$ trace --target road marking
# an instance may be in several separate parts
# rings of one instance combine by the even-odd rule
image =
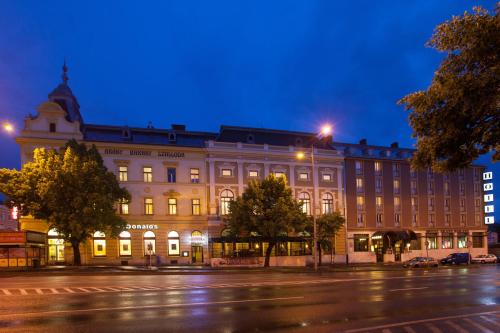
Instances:
[[[443,333],[442,331],[431,323],[426,323],[425,326],[430,329],[432,333]]]
[[[71,290],[73,289],[67,288],[62,288],[69,293],[75,293],[75,291]]]
[[[444,322],[448,325],[455,329],[457,332],[462,333],[469,333],[469,332],[458,325],[454,323],[453,322],[448,320],[448,321]]]
[[[9,296],[13,294],[7,289],[2,289],[2,290],[4,294]]]
[[[95,287],[91,287],[94,291],[105,292],[106,290],[99,288]]]
[[[59,294],[59,291],[56,290],[58,289],[52,288],[49,289],[51,290],[53,294]]]
[[[500,327],[500,324],[498,323],[494,320],[485,316],[480,316],[481,319],[482,317],[482,319],[491,323],[497,327]]]
[[[47,311],[34,312],[18,313],[0,314],[0,318],[5,317],[30,317],[35,316],[35,317],[66,314],[86,313],[90,312],[109,311],[139,310],[144,309],[151,309],[172,308],[181,307],[200,306],[215,305],[232,304],[251,303],[275,301],[282,301],[289,300],[304,299],[304,296],[296,296],[292,297],[284,297],[270,298],[250,299],[240,300],[224,301],[202,302],[167,304],[151,305],[135,306],[113,307],[82,309],[65,310]]]
[[[406,333],[416,333],[416,331],[412,328],[408,326],[404,326],[403,329]]]
[[[27,291],[24,289],[19,289],[22,296],[23,295],[28,295]]]
[[[416,290],[426,289],[430,287],[415,287],[413,288],[408,288],[396,289],[392,289],[388,291],[390,292],[399,291]]]
[[[474,316],[489,315],[494,315],[498,316],[500,313],[500,311],[489,311],[491,312],[472,313],[474,314],[457,315],[453,316],[437,317],[425,319],[411,321],[394,323],[393,324],[381,325],[369,327],[355,329],[347,330],[343,333],[352,333],[383,329],[384,328],[397,327],[405,325],[419,324],[433,321],[446,320],[460,318],[465,318]]]
[[[37,292],[35,293],[42,295],[43,293],[44,292],[40,289],[38,288],[34,290]]]
[[[75,289],[78,289],[86,293],[88,293],[92,291],[90,290],[85,288],[79,287]]]
[[[480,330],[481,332],[486,333],[494,333],[494,332],[483,326],[475,322],[468,318],[465,318],[464,321],[466,321],[466,322]]]

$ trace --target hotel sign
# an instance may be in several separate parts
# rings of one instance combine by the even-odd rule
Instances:
[[[483,173],[483,177],[484,185],[483,183],[484,198],[483,196],[484,202],[484,209],[485,217],[484,224],[494,224],[494,215],[487,215],[494,213],[494,196],[492,192],[493,190],[493,172],[489,171]]]

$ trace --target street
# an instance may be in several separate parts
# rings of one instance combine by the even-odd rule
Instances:
[[[0,276],[0,332],[249,332],[275,331],[292,332],[434,332],[500,332],[500,265],[485,265],[481,267],[442,268],[427,270],[314,273],[303,274],[295,273],[202,274],[194,275],[144,275],[110,274],[54,276]]]

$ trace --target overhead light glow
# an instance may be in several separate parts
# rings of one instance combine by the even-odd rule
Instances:
[[[322,134],[326,136],[331,135],[332,131],[332,126],[328,124],[327,124],[323,126],[322,126],[321,130],[321,134]]]
[[[13,125],[7,122],[6,121],[3,125],[4,130],[9,133],[11,133],[15,130],[14,129]]]

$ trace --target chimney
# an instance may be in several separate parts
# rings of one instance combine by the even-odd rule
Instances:
[[[364,138],[360,140],[359,143],[361,145],[367,145],[367,140],[368,139]]]
[[[172,130],[180,131],[184,131],[186,130],[186,126],[185,125],[177,124],[172,124],[171,127]]]
[[[399,147],[398,142],[394,142],[392,143],[391,143],[390,147],[393,148],[398,148]]]

